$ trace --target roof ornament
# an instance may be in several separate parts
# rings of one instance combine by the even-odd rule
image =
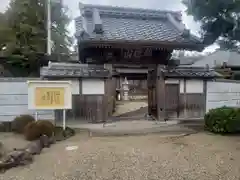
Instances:
[[[181,22],[183,21],[179,21],[175,19],[171,13],[167,13],[167,17],[170,22],[181,32],[183,36],[188,36],[190,35],[190,31],[186,29],[185,25]]]
[[[52,62],[50,61],[48,61],[48,67],[51,68],[52,64]]]
[[[83,12],[84,6],[84,4],[80,2],[79,3],[79,7],[80,13],[81,15],[85,12]]]
[[[93,10],[93,16],[92,14],[93,18],[94,28],[94,32],[98,34],[101,34],[103,31],[102,21],[98,10],[99,9],[95,8]]]

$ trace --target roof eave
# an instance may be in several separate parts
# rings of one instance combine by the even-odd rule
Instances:
[[[165,75],[166,78],[187,78],[202,79],[213,79],[219,77],[217,76],[206,76],[208,77],[204,76],[186,76],[178,75],[180,76],[176,75]]]
[[[114,45],[123,43],[131,45],[134,44],[139,44],[143,46],[149,46],[158,48],[175,49],[183,49],[193,51],[202,51],[205,47],[206,46],[202,43],[201,42],[197,43],[181,43],[177,42],[161,41],[154,41],[148,40],[150,41],[145,40],[139,41],[140,40],[133,41],[135,40],[99,40],[89,39],[87,40],[81,39],[80,44],[84,46],[84,45],[88,46],[87,45],[101,44],[103,47],[104,45],[109,46],[110,44]]]

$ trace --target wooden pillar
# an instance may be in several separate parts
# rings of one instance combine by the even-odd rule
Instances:
[[[204,101],[204,106],[202,114],[203,112],[203,117],[205,115],[207,108],[206,110],[207,106],[206,108],[207,104],[207,80],[204,80],[203,83],[203,87]]]
[[[152,83],[151,78],[152,78],[151,71],[152,70],[148,69],[147,79],[147,83],[148,95],[148,115],[153,115],[151,114],[152,102],[152,85],[151,81]]]
[[[183,88],[184,91],[183,95],[184,97],[183,96],[184,100],[184,118],[187,118],[187,98],[186,85],[186,79],[184,79],[184,90]]]
[[[119,83],[120,95],[122,101],[123,99],[123,85],[122,85],[124,82],[124,78],[125,77],[121,76],[119,78]]]
[[[104,68],[109,70],[110,71],[110,75],[109,77],[105,79],[105,94],[103,96],[103,108],[102,106],[103,114],[102,112],[103,116],[103,121],[106,122],[107,122],[107,121],[109,117],[108,113],[109,111],[109,100],[112,98],[110,94],[109,95],[110,90],[109,85],[110,83],[109,82],[112,78],[113,71],[113,67],[112,64],[104,64]]]
[[[161,65],[158,65],[156,75],[157,73],[156,82],[156,90],[157,106],[157,117],[159,121],[164,121],[166,118],[166,102],[165,93],[166,93],[165,89],[165,85],[164,72],[163,74],[162,69],[165,68]]]

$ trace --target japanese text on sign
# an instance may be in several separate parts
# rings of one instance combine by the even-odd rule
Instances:
[[[58,107],[64,107],[65,103],[64,101],[64,97],[65,89],[60,87],[50,87],[52,88],[46,87],[37,87],[35,90],[35,106],[38,107],[48,107],[46,108],[53,107],[51,108]]]
[[[124,49],[123,51],[123,55],[125,59],[138,58],[143,57],[141,56],[147,57],[151,57],[152,55],[152,50],[149,48],[145,48],[147,49]]]

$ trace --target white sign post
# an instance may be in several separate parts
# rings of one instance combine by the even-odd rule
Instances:
[[[66,125],[66,109],[72,109],[72,86],[71,81],[54,81],[40,80],[38,81],[28,81],[28,109],[41,110],[51,110],[62,109],[63,111],[63,128],[65,131]],[[34,118],[38,119],[38,115],[36,112],[35,116],[37,116]]]

